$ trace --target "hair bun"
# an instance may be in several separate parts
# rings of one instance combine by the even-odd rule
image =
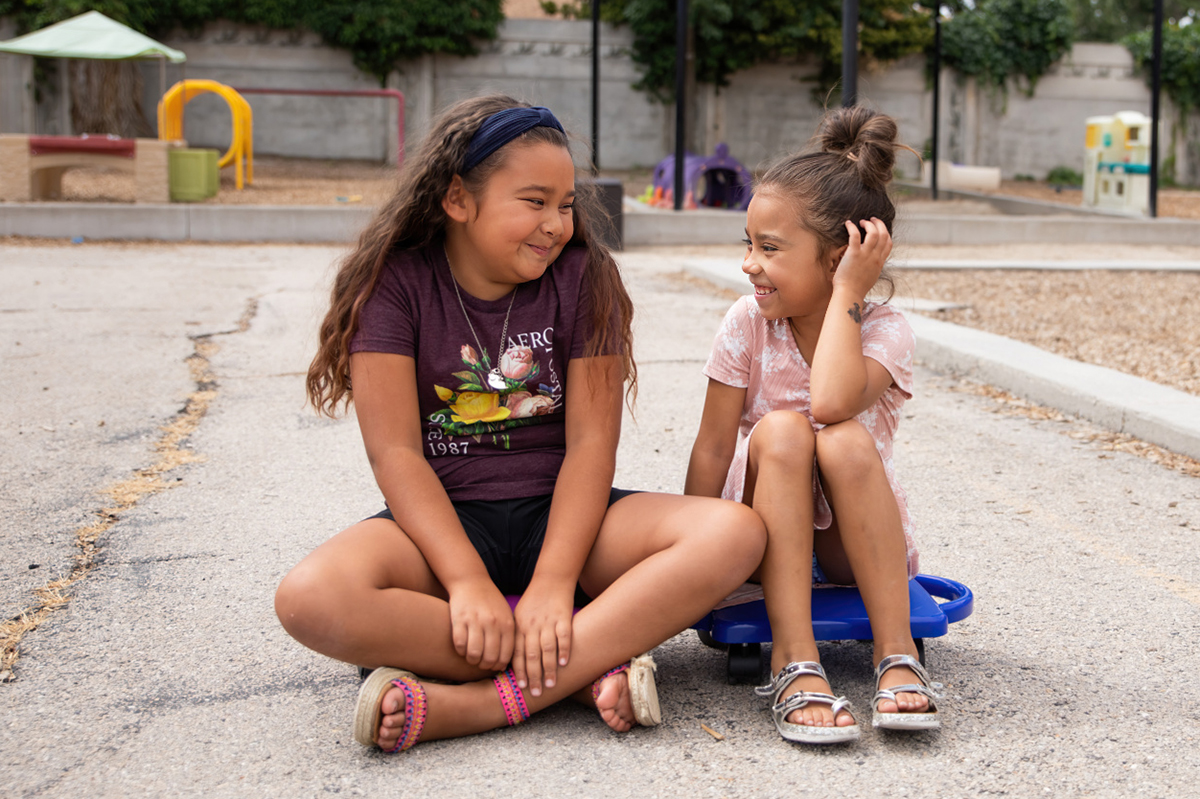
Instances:
[[[832,110],[826,114],[816,135],[816,140],[822,151],[842,155],[857,174],[865,188],[882,189],[892,180],[896,157],[898,130],[895,121],[890,117],[863,106],[853,106]]]

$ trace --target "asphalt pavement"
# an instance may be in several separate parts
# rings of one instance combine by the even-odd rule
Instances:
[[[285,245],[33,244],[0,242],[0,378],[9,400],[0,409],[0,620],[37,609],[36,591],[71,573],[77,537],[132,479],[156,481],[99,535],[92,569],[69,588],[69,602],[24,636],[9,681],[0,685],[0,796],[312,796],[323,795],[620,797],[901,796],[1190,797],[1199,777],[1200,701],[1194,638],[1200,631],[1200,563],[1195,556],[1200,517],[1200,482],[1129,454],[1105,451],[1086,441],[1087,424],[1006,416],[950,373],[918,368],[916,397],[906,406],[896,446],[897,471],[909,494],[924,571],[961,580],[976,594],[975,613],[926,645],[932,677],[944,684],[943,729],[930,735],[866,731],[857,746],[816,750],[786,743],[775,733],[765,702],[724,680],[724,657],[685,632],[656,649],[664,725],[618,736],[582,706],[555,707],[519,727],[459,740],[426,743],[396,757],[362,749],[349,735],[357,678],[352,668],[311,653],[288,638],[273,615],[272,594],[285,572],[323,540],[380,505],[353,419],[321,420],[304,405],[303,380],[338,247]],[[703,399],[702,365],[729,298],[687,275],[677,248],[628,250],[621,259],[639,313],[635,331],[642,392],[622,436],[617,481],[623,487],[679,492]],[[844,641],[821,646],[834,687],[866,711],[871,691],[870,646]],[[181,442],[165,439],[161,429],[200,405],[205,411]]]

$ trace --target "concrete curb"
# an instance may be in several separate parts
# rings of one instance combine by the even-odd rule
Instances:
[[[1020,397],[1088,420],[1110,430],[1123,433],[1200,460],[1200,397],[1106,368],[1076,361],[1004,337],[929,318],[913,312],[938,306],[927,300],[896,298],[893,303],[906,314],[917,338],[918,360],[935,370],[966,376],[1004,389]],[[689,274],[740,293],[748,293],[749,285],[737,264],[717,259],[687,259],[683,268]]]
[[[62,203],[0,203],[0,236],[15,235],[57,238],[69,238],[228,242],[351,242],[375,211],[372,207],[140,204]],[[905,215],[902,208],[896,227],[906,244],[993,245],[1017,241],[1028,243],[1093,243],[1161,245],[1200,245],[1200,221],[1174,219],[1139,219],[1074,215],[1034,216]],[[624,204],[624,241],[627,246],[737,244],[744,236],[744,213],[702,208],[681,213],[647,207],[627,197]]]
[[[906,315],[917,337],[919,360],[935,370],[965,376],[1002,388],[1023,398],[1084,418],[1115,432],[1123,433],[1200,460],[1200,398],[1189,394],[1107,368],[1075,361],[1011,339],[910,313]]]
[[[897,239],[913,245],[1002,245],[1014,242],[1167,245],[1200,245],[1200,222],[1178,219],[1126,219],[1110,217],[1050,216],[906,216],[901,213],[896,220]]]
[[[947,269],[951,270],[970,269],[1061,271],[1086,271],[1090,270],[1125,271],[1174,271],[1189,272],[1200,271],[1200,261],[1170,261],[1166,260],[1148,261],[1075,260],[1069,261],[1035,260],[1014,261],[994,260],[905,259],[893,256],[888,265],[900,269]]]
[[[55,238],[70,238],[220,242],[277,242],[304,243],[352,241],[375,209],[364,207],[219,205],[59,203],[0,203],[0,234]]]

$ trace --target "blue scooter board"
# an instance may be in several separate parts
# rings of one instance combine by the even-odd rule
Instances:
[[[712,611],[694,625],[702,641],[711,646],[728,649],[728,679],[731,684],[760,680],[762,668],[761,645],[773,640],[764,601],[760,599]],[[965,585],[956,581],[931,575],[920,574],[908,581],[912,635],[924,662],[924,639],[946,635],[950,624],[970,616],[973,610],[973,594]],[[812,611],[815,638],[819,641],[872,639],[870,624],[861,596],[855,587],[825,587],[813,589]]]

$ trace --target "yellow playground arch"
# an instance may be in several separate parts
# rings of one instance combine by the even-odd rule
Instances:
[[[235,165],[236,186],[238,190],[243,189],[243,164],[245,169],[245,182],[253,183],[252,111],[247,101],[233,88],[212,80],[200,79],[179,81],[165,93],[158,106],[158,123],[159,139],[174,140],[183,139],[183,116],[184,106],[195,97],[208,92],[218,94],[228,103],[232,118],[232,133],[230,147],[217,163],[221,169],[232,163]]]

